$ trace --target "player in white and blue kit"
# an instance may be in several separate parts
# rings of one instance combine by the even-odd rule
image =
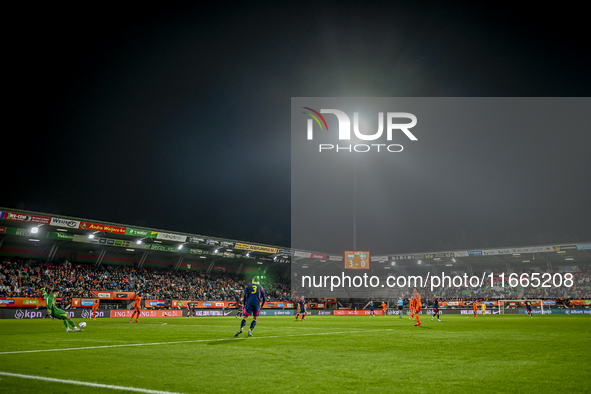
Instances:
[[[235,335],[235,337],[239,335],[243,332],[243,328],[245,327],[247,318],[252,315],[253,319],[248,332],[248,336],[252,336],[252,330],[255,328],[260,309],[264,306],[266,296],[263,288],[258,282],[256,278],[253,278],[252,283],[248,285],[244,292],[244,296],[243,300],[244,304],[244,316],[241,322],[240,330]]]

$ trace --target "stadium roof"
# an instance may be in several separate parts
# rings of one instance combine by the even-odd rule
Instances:
[[[435,252],[374,256],[370,256],[370,267],[373,271],[397,269],[416,271],[422,269],[431,269],[453,271],[461,270],[466,271],[488,269],[509,269],[535,267],[549,267],[571,266],[591,263],[591,241],[579,243],[509,247],[490,249]],[[330,265],[343,265],[344,256],[335,256],[313,253],[294,251],[292,259],[294,263],[311,268],[319,268]]]
[[[178,268],[190,264],[202,268],[206,265],[209,270],[215,267],[240,271],[247,268],[259,268],[262,264],[265,270],[272,268],[287,275],[288,269],[284,263],[292,263],[313,268],[343,264],[344,256],[311,251],[291,250],[276,246],[163,230],[28,211],[0,208],[0,247],[8,243],[40,245],[49,257],[59,248],[74,252],[96,251],[97,261],[100,265],[100,250],[106,249],[119,255],[126,255],[140,264],[149,256],[155,256]],[[397,269],[410,270],[433,268],[441,270],[504,269],[536,266],[540,267],[567,266],[591,263],[591,242],[574,242],[569,244],[559,244],[510,247],[491,249],[433,252],[374,256],[370,254],[370,268],[375,272]]]
[[[100,264],[107,250],[112,255],[124,256],[135,261],[141,266],[148,256],[155,257],[177,269],[183,266],[188,268],[187,264],[200,269],[206,266],[208,270],[219,267],[239,272],[247,268],[257,268],[262,265],[265,272],[272,266],[279,271],[289,262],[290,251],[276,246],[177,232],[79,218],[28,211],[0,208],[0,249],[7,249],[7,245],[33,245],[45,253],[39,253],[40,257],[51,261],[57,250],[66,250],[70,253],[89,253],[97,258],[95,263]]]

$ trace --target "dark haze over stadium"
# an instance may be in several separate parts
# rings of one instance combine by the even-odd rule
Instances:
[[[149,9],[129,6],[75,12],[62,5],[49,5],[11,12],[20,27],[11,32],[6,54],[9,107],[5,112],[13,127],[3,133],[3,179],[0,196],[0,206],[287,246],[290,242],[290,98],[313,96],[419,97],[542,96],[590,96],[588,36],[581,12],[552,10],[545,13],[462,4],[415,5],[348,2],[232,5],[223,1],[204,4]],[[590,133],[573,135],[562,129],[551,135],[541,135],[532,130],[518,136],[490,136],[488,140],[458,139],[433,151],[434,160],[408,169],[409,182],[391,204],[402,213],[394,226],[405,229],[393,234],[400,248],[390,252],[409,252],[591,240],[591,197]],[[413,172],[432,175],[413,178]]]

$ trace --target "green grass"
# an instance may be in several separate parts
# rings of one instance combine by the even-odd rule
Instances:
[[[292,317],[261,317],[251,339],[245,333],[235,340],[232,335],[239,329],[239,318],[144,318],[137,324],[129,324],[126,319],[104,319],[90,322],[83,333],[66,333],[61,322],[46,320],[0,320],[0,371],[20,374],[186,393],[202,392],[323,393],[391,392],[428,393],[453,392],[591,392],[591,318],[587,316],[536,316],[532,319],[525,315],[489,316],[476,318],[457,315],[445,315],[442,322],[432,322],[424,315],[422,327],[414,327],[408,318],[356,316],[309,316],[305,322],[294,322]],[[53,393],[114,393],[118,390],[61,384],[0,375],[0,393],[22,393],[32,392]],[[102,348],[26,353],[5,353],[33,350],[92,347],[109,346]],[[172,342],[191,342],[142,346],[110,347],[115,345]]]

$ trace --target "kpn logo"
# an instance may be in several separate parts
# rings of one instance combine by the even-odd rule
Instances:
[[[322,143],[317,146],[320,153],[329,152],[388,152],[395,153],[402,152],[404,148],[401,144],[396,144],[390,143],[397,134],[406,136],[409,140],[414,141],[418,140],[410,129],[417,125],[417,117],[411,113],[401,112],[387,112],[384,116],[384,112],[378,112],[378,129],[374,134],[363,133],[360,129],[359,112],[353,112],[353,134],[357,140],[368,141],[367,143],[352,144],[351,121],[349,116],[343,111],[336,109],[321,109],[318,111],[308,107],[302,107],[308,111],[302,112],[310,117],[307,121],[307,140],[313,141],[315,124],[317,129],[321,132],[330,132],[328,126],[326,119],[322,114],[330,114],[335,116],[338,123],[338,141],[332,144],[328,143]],[[386,119],[386,130],[385,141],[383,137],[384,129],[384,118]]]

